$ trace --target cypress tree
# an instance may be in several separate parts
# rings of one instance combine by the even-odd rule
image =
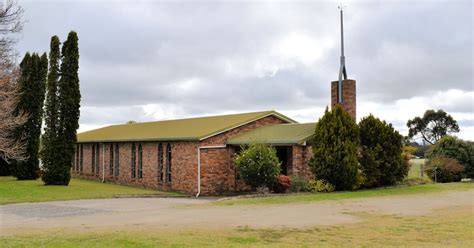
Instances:
[[[50,64],[47,80],[47,90],[45,108],[45,126],[44,133],[42,137],[43,144],[43,148],[41,153],[42,157],[43,167],[42,179],[46,185],[53,184],[58,184],[57,181],[62,178],[61,173],[60,165],[57,160],[61,157],[58,145],[58,119],[59,121],[58,112],[58,90],[60,58],[60,42],[58,36],[53,36],[51,39],[49,56]]]
[[[323,179],[335,186],[336,190],[351,190],[358,186],[359,176],[359,171],[357,157],[358,141],[359,135],[357,126],[348,113],[343,110],[340,106],[337,106],[329,112],[327,108],[325,114],[321,117],[316,125],[315,135],[313,147],[313,157],[310,162],[311,167],[315,177],[318,179]]]
[[[61,51],[62,57],[61,70],[60,68],[61,76],[58,86],[59,114],[59,123],[58,138],[62,157],[59,159],[61,171],[61,178],[58,178],[58,184],[65,185],[69,185],[70,175],[70,171],[74,157],[75,150],[77,139],[77,129],[79,128],[80,102],[81,97],[79,87],[79,78],[78,74],[79,64],[79,53],[77,32],[71,31],[68,35],[67,39],[64,43]]]
[[[26,147],[25,161],[14,161],[12,168],[12,174],[19,180],[26,180],[37,179],[39,175],[39,151],[44,99],[45,97],[45,87],[48,65],[48,60],[45,53],[41,57],[34,52],[31,56],[28,52],[20,64],[20,74],[19,83],[21,91],[15,114],[26,113],[28,116],[26,123],[19,127],[14,132],[15,139],[25,139]]]
[[[392,185],[404,179],[408,173],[409,165],[402,156],[403,136],[398,133],[391,125],[371,115],[361,120],[359,124],[360,140],[360,161],[362,170],[366,178],[364,185],[366,187],[375,187]]]

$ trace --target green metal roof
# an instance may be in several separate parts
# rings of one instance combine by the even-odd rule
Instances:
[[[171,141],[202,140],[261,118],[272,115],[290,123],[295,123],[297,122],[275,111],[264,111],[262,112],[257,112],[216,116],[182,119],[130,124],[114,125],[85,132],[77,134],[77,139],[79,143],[96,142],[112,142],[135,141]]]
[[[263,143],[277,145],[302,144],[314,136],[316,123],[305,123],[301,124],[297,123],[291,124],[280,124],[265,126],[261,127],[239,135],[232,138],[227,141],[227,144],[234,145],[238,145],[254,143]]]

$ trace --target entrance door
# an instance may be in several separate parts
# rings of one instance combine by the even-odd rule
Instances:
[[[281,169],[281,174],[286,175],[288,175],[289,167],[291,164],[291,160],[290,162],[291,156],[291,146],[279,146],[275,147],[277,151],[277,156],[280,162],[281,162],[281,166],[282,170]]]

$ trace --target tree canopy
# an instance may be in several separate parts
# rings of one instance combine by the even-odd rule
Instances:
[[[459,132],[460,130],[456,120],[455,121],[453,117],[442,110],[427,110],[422,117],[415,117],[414,119],[408,120],[407,125],[409,132],[408,137],[413,138],[418,135],[426,142],[430,144],[434,144],[444,136],[448,134]]]

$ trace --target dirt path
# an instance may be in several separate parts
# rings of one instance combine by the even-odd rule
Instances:
[[[157,198],[134,198],[66,201],[42,203],[17,204],[0,206],[0,235],[5,234],[21,233],[55,228],[77,230],[96,230],[103,229],[112,230],[132,227],[177,228],[207,228],[211,229],[232,228],[247,226],[253,228],[280,228],[285,227],[300,228],[318,225],[331,225],[349,223],[354,223],[360,221],[354,214],[363,212],[368,213],[404,215],[423,215],[428,214],[433,210],[461,206],[470,206],[474,210],[474,190],[447,192],[434,194],[354,199],[350,200],[326,201],[275,205],[239,206],[216,206],[202,205],[214,201],[209,199]]]

